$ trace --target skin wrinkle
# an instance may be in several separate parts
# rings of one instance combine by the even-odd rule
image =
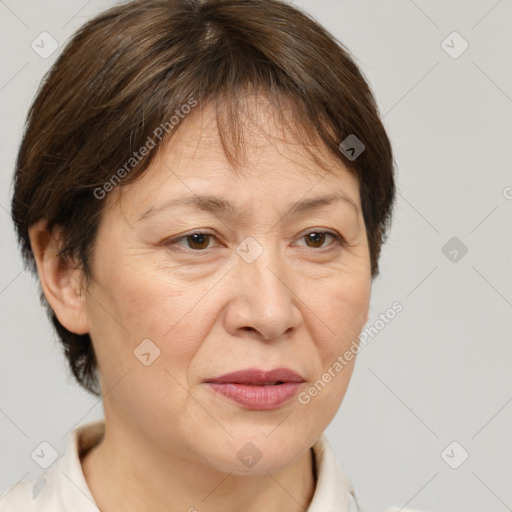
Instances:
[[[138,222],[146,219],[155,214],[180,205],[190,206],[206,212],[216,213],[232,219],[244,214],[237,213],[236,209],[229,201],[217,196],[205,195],[201,196],[195,195],[192,197],[173,198],[160,205],[152,205],[138,220]],[[344,201],[352,207],[357,215],[359,209],[354,200],[343,194],[338,193],[312,199],[298,201],[287,207],[286,212],[281,214],[282,217],[295,215],[313,210],[322,206],[327,205],[336,201]]]

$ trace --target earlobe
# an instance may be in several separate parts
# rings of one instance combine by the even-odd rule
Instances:
[[[47,300],[59,321],[66,329],[77,334],[85,334],[89,332],[86,311],[85,295],[82,284],[82,270],[72,266],[57,254],[60,246],[59,229],[55,228],[51,234],[47,229],[46,220],[41,220],[29,227],[29,234],[33,253],[35,258],[42,289]]]

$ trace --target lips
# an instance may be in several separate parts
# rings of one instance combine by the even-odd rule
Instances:
[[[205,381],[209,388],[224,397],[247,409],[260,410],[272,410],[280,407],[291,400],[297,393],[299,388],[305,381],[298,373],[286,368],[278,368],[270,371],[265,371],[257,369],[250,369],[230,373],[214,378]]]
[[[250,369],[238,371],[226,374],[219,377],[207,380],[206,383],[226,383],[252,385],[276,385],[291,382],[297,383],[304,382],[304,380],[298,373],[286,368],[279,368],[269,371],[265,371],[257,369]]]

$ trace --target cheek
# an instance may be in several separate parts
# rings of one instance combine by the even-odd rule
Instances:
[[[173,372],[182,373],[198,349],[211,326],[213,312],[205,311],[205,302],[201,299],[209,292],[208,283],[196,283],[192,285],[174,277],[171,273],[166,274],[155,270],[144,270],[142,258],[139,265],[119,262],[115,265],[106,264],[97,279],[103,284],[96,293],[102,305],[93,304],[96,310],[93,314],[96,319],[94,333],[94,338],[100,340],[116,361],[126,363],[128,367],[137,369],[140,363],[134,357],[134,353],[142,342],[149,339],[157,348],[152,347],[159,356],[151,366],[166,368]],[[143,342],[151,348],[151,343]]]
[[[97,354],[101,378],[105,391],[115,388],[110,401],[118,403],[119,410],[128,411],[136,410],[145,418],[153,418],[156,410],[163,420],[175,416],[177,410],[184,410],[190,406],[182,387],[188,387],[190,366],[210,327],[213,310],[207,312],[200,298],[208,291],[199,286],[187,286],[181,281],[165,276],[153,274],[142,269],[119,265],[115,267],[106,265],[98,279],[102,284],[93,291],[97,300],[92,301],[91,307],[92,325],[91,334]],[[192,408],[190,414],[195,417],[199,412]]]
[[[327,280],[318,284],[314,291],[310,293],[308,303],[315,314],[310,316],[312,322],[316,327],[317,336],[315,341],[322,358],[323,366],[331,364],[336,357],[344,352],[357,338],[365,324],[370,301],[371,279],[364,274],[351,273],[345,275],[341,274],[338,279]]]
[[[358,336],[365,324],[370,300],[371,280],[368,269],[361,267],[361,273],[352,268],[340,269],[335,280],[331,277],[308,287],[309,293],[304,301],[311,307],[306,316],[318,361],[311,379],[303,394],[298,397],[307,419],[315,417],[324,427],[332,420],[345,396],[354,368],[358,349]]]
[[[354,370],[359,342],[358,337],[365,323],[370,299],[370,284],[365,278],[358,279],[345,279],[331,285],[323,287],[317,307],[312,309],[319,312],[318,317],[311,320],[317,327],[313,339],[320,363],[316,369],[315,375],[309,385],[299,397],[306,420],[310,422],[310,429],[315,430],[320,426],[325,429],[337,412],[344,398]]]

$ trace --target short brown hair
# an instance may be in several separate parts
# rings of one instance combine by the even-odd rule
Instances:
[[[263,91],[284,124],[283,104],[292,105],[293,122],[288,123],[307,147],[324,147],[357,176],[370,253],[372,278],[377,275],[380,250],[390,222],[395,193],[392,150],[368,84],[346,48],[309,16],[281,0],[137,0],[111,8],[85,24],[73,37],[46,76],[30,109],[16,164],[12,214],[26,266],[37,272],[27,229],[38,220],[46,219],[49,232],[58,225],[62,233],[60,257],[80,262],[86,276],[90,275],[89,261],[104,202],[97,198],[98,187],[103,187],[131,156],[192,97],[200,107],[209,102],[215,102],[222,144],[230,161],[236,164],[243,141],[238,119],[243,99],[248,93]],[[95,395],[100,395],[94,350],[89,336],[72,333],[62,326],[41,293],[41,298],[64,346],[71,371],[81,385]],[[132,182],[144,172],[156,154],[155,149],[139,159],[130,172],[123,173],[122,184]],[[356,136],[364,145],[364,151],[354,160],[339,145],[350,136]],[[156,146],[164,144],[174,133],[168,130]]]

